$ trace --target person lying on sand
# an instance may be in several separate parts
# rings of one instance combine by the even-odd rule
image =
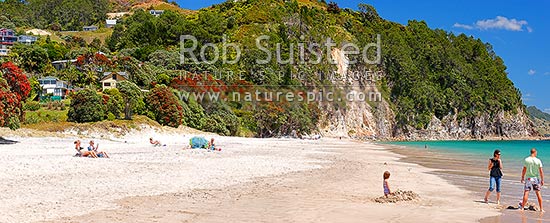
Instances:
[[[82,147],[81,146],[81,141],[79,140],[77,140],[74,142],[75,146],[75,150],[78,152],[75,155],[75,157],[87,157],[98,158],[97,154],[93,151],[87,151]]]
[[[154,146],[157,147],[158,145],[158,147],[162,146],[166,146],[166,144],[162,144],[161,142],[157,140],[153,140],[152,136],[150,139],[150,143]]]
[[[221,148],[216,148],[214,141],[214,138],[211,138],[210,142],[208,144],[208,149],[211,150],[217,151],[221,151]]]
[[[388,197],[388,195],[392,195],[392,194],[388,181],[390,176],[390,172],[389,171],[385,171],[383,175],[383,179],[384,179],[383,183],[384,195],[386,197]]]
[[[110,158],[106,152],[102,151],[98,151],[99,144],[98,144],[94,146],[94,142],[92,139],[89,143],[88,151],[95,152],[99,158],[100,157]]]
[[[214,150],[215,151],[221,151],[221,149],[216,147],[214,143],[214,139],[213,138],[209,141],[203,137],[198,137],[196,136],[189,139],[189,146],[186,148],[183,149],[205,149],[208,151]]]

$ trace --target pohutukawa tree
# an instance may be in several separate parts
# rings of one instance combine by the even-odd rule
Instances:
[[[177,127],[181,125],[183,120],[184,115],[183,108],[178,98],[167,86],[163,85],[156,85],[151,91],[146,98],[146,102],[151,112],[150,116],[162,125]]]
[[[26,76],[23,73],[21,69],[11,62],[1,63],[0,70],[1,75],[0,80],[0,126],[4,127],[8,127],[11,129],[16,129],[20,127],[20,122],[23,121],[24,116],[24,112],[22,108],[22,104],[28,97],[31,90],[30,83]]]

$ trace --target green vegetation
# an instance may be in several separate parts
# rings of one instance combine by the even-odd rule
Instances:
[[[234,102],[202,100],[192,97],[179,99],[174,92],[201,93],[219,92],[222,98],[227,98],[231,92],[302,92],[319,89],[327,85],[339,96],[346,90],[336,87],[327,77],[337,68],[326,56],[316,65],[299,63],[301,55],[295,47],[299,45],[323,44],[329,37],[340,49],[344,43],[353,43],[361,47],[377,41],[377,34],[381,35],[383,52],[380,64],[373,65],[360,62],[349,66],[350,71],[382,71],[385,75],[376,85],[395,112],[396,128],[406,129],[410,126],[423,130],[433,117],[442,118],[451,114],[468,123],[481,114],[494,115],[502,111],[516,112],[523,107],[519,91],[508,78],[503,60],[495,54],[490,45],[470,36],[453,34],[440,29],[432,30],[424,21],[409,21],[406,26],[382,19],[371,5],[361,4],[358,11],[340,8],[336,3],[308,0],[293,1],[273,0],[249,0],[245,1],[229,1],[192,13],[184,13],[168,10],[158,18],[141,9],[119,21],[112,31],[85,32],[65,36],[63,43],[45,38],[31,46],[17,44],[8,58],[34,76],[52,75],[68,81],[74,86],[96,89],[103,71],[126,71],[130,77],[128,81],[117,84],[118,91],[108,91],[102,96],[90,89],[73,94],[67,120],[78,122],[90,122],[111,119],[132,119],[132,113],[145,114],[162,124],[176,127],[181,124],[226,135],[251,135],[267,137],[291,134],[294,130],[303,135],[315,131],[323,109],[330,105],[337,109],[346,110],[345,102],[310,103],[262,98],[257,102],[238,101]],[[35,0],[22,2],[14,0],[8,0],[0,4],[0,14],[9,16],[0,20],[15,27],[29,26],[54,30],[79,30],[82,25],[100,24],[109,8],[117,8],[105,0],[95,1],[83,0],[73,1]],[[180,35],[193,35],[198,39],[197,56],[202,45],[213,44],[222,50],[224,43],[240,44],[243,53],[237,63],[194,64],[187,60],[181,65],[179,51]],[[272,52],[281,47],[281,59],[297,62],[293,64],[280,64],[274,59],[263,65],[255,62],[266,58],[265,52],[256,47],[256,36],[270,36],[261,45]],[[77,59],[76,63],[58,72],[50,65],[51,60]],[[230,49],[223,59],[236,60],[237,54]],[[320,56],[307,51],[304,56],[314,61]],[[206,61],[217,56],[211,51],[206,51]],[[275,90],[265,86],[279,86]],[[141,89],[151,91],[142,94]],[[350,55],[351,60],[359,58]]]
[[[133,111],[137,111],[137,113],[144,113],[144,111],[139,112],[140,108],[138,105],[143,104],[142,95],[141,91],[138,86],[131,82],[127,81],[123,81],[117,84],[117,88],[121,94],[122,97],[124,101],[124,109],[125,119],[130,120],[132,117],[132,113]]]
[[[67,120],[67,110],[52,110],[45,107],[43,107],[38,110],[34,111],[27,111],[25,114],[25,120],[23,124],[25,125],[43,123],[54,122],[52,123],[66,122]]]
[[[531,106],[527,107],[527,110],[530,116],[530,117],[540,119],[547,121],[550,121],[550,114],[542,111],[536,107],[534,106]]]
[[[120,115],[125,107],[124,99],[118,89],[114,88],[112,89],[108,89],[104,90],[104,94],[108,97],[106,107],[107,105],[108,118],[109,120],[120,119]]]
[[[78,38],[82,38],[86,43],[90,43],[90,45],[94,41],[98,41],[101,43],[99,44],[105,43],[106,39],[108,39],[112,34],[113,30],[109,28],[100,28],[99,30],[95,31],[87,31],[67,32],[59,32],[59,34],[63,37],[67,38],[67,36],[73,36]]]
[[[108,98],[103,98],[92,89],[85,89],[75,93],[71,98],[71,103],[70,108],[67,115],[68,117],[68,121],[80,123],[101,121],[105,119],[107,115],[106,111],[107,109],[106,102]]]
[[[50,29],[55,31],[66,30],[81,30],[85,26],[102,23],[106,18],[106,14],[109,9],[109,0],[25,0],[27,1],[14,0],[0,1],[0,15],[8,15],[5,24],[9,24],[13,27],[34,27],[42,29]]]

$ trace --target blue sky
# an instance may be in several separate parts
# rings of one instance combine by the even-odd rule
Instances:
[[[550,14],[548,10],[550,6],[550,1],[499,1],[495,0],[481,1],[477,0],[421,1],[393,0],[336,0],[340,7],[356,9],[359,3],[363,2],[373,5],[377,10],[380,16],[388,20],[404,24],[413,19],[426,21],[431,28],[440,28],[457,34],[462,33],[476,37],[492,44],[496,53],[503,58],[508,69],[509,77],[523,94],[523,100],[526,105],[534,105],[545,111],[550,113]],[[184,8],[197,9],[217,3],[223,2],[223,0],[208,0],[196,1],[178,0],[178,4]]]

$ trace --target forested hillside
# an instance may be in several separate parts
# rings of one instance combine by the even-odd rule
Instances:
[[[384,100],[377,102],[365,102],[361,105],[342,101],[313,103],[288,101],[253,103],[248,102],[198,101],[191,99],[182,102],[182,123],[189,126],[228,135],[242,134],[264,137],[288,135],[296,131],[303,134],[316,133],[331,126],[343,125],[338,120],[347,119],[358,124],[336,127],[348,135],[360,137],[368,136],[422,138],[438,133],[433,137],[452,138],[523,137],[535,134],[531,123],[525,119],[525,110],[519,91],[508,78],[504,61],[493,51],[491,45],[473,37],[462,34],[458,35],[439,29],[433,30],[423,21],[410,21],[404,25],[385,20],[371,5],[361,4],[358,11],[339,8],[337,4],[313,0],[288,1],[278,0],[248,0],[244,1],[230,1],[188,14],[168,10],[158,18],[139,8],[123,19],[114,27],[113,34],[104,42],[89,43],[70,39],[63,43],[43,39],[37,45],[16,47],[10,59],[33,75],[53,75],[67,79],[77,86],[96,86],[99,75],[93,72],[98,68],[129,71],[133,83],[142,88],[151,89],[160,84],[170,86],[172,90],[187,91],[197,90],[197,83],[216,86],[205,91],[217,90],[242,83],[257,90],[272,90],[273,85],[280,91],[315,91],[328,86],[337,94],[348,92],[352,88],[381,91]],[[107,0],[80,0],[76,1],[48,0],[30,0],[25,3],[7,0],[0,10],[5,26],[23,26],[53,29],[52,24],[65,29],[77,29],[81,26],[96,23],[105,18],[105,13],[114,8]],[[300,44],[324,43],[329,38],[334,41],[336,50],[348,42],[364,47],[377,42],[377,33],[381,36],[381,64],[368,64],[363,61],[355,64],[344,64],[349,72],[370,70],[383,72],[384,76],[371,87],[363,80],[351,80],[346,73],[338,73],[336,79],[327,78],[339,68],[326,58],[318,64],[299,63],[282,64],[272,60],[265,64],[257,64],[256,60],[265,58],[265,53],[256,47],[256,38],[262,35],[270,36],[263,46],[275,53],[278,42],[282,48],[282,58],[300,61],[302,56],[311,59],[324,52],[320,49],[302,55],[294,48]],[[243,54],[236,64],[221,63],[207,64],[179,63],[180,35],[194,35],[198,40],[197,55],[201,46],[211,43],[222,48],[224,43],[234,43],[242,46]],[[49,61],[60,59],[72,59],[76,57],[82,58],[82,64],[62,72],[54,72],[48,66]],[[220,74],[215,77],[220,79],[181,80],[180,75],[186,72]],[[141,112],[160,121],[159,113],[142,108]],[[229,51],[225,59],[236,59],[236,53]],[[217,55],[209,52],[204,59],[213,60]],[[106,53],[105,58],[93,54],[98,50]],[[236,80],[234,73],[238,73],[245,80]],[[50,4],[39,4],[39,2],[57,3],[55,8]],[[156,89],[159,94],[167,89]],[[354,110],[355,105],[365,109]]]
[[[8,28],[23,27],[32,27],[42,29],[49,29],[55,31],[75,31],[82,30],[82,26],[98,25],[102,25],[107,17],[105,13],[114,12],[130,12],[133,8],[152,9],[170,9],[180,12],[184,10],[178,7],[176,1],[146,0],[6,0],[0,2],[0,27]]]
[[[33,27],[43,29],[50,29],[55,31],[66,30],[81,30],[83,26],[93,25],[106,20],[106,13],[109,12],[109,0],[28,0],[24,1],[18,0],[7,0],[0,4],[1,26],[6,28],[25,27]]]

